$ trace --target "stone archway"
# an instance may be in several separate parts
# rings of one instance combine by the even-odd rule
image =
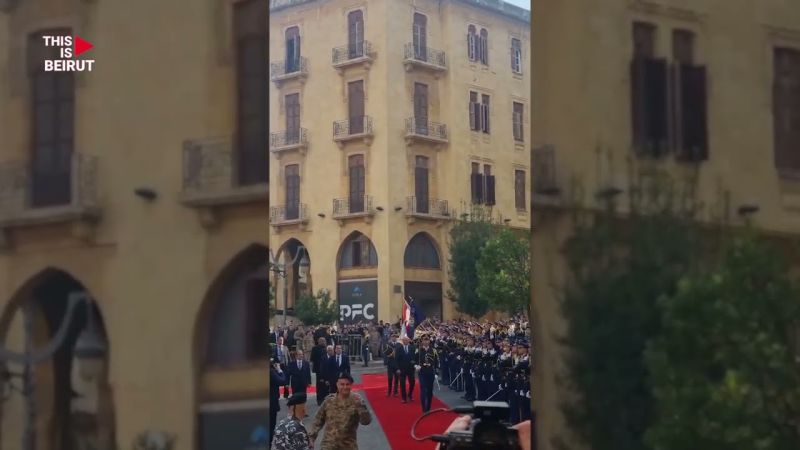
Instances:
[[[2,406],[2,444],[10,448],[21,448],[24,431],[32,424],[27,414],[32,407],[34,417],[32,428],[37,449],[78,450],[93,448],[103,450],[115,448],[115,428],[113,398],[108,379],[110,349],[100,363],[90,365],[75,358],[74,349],[79,336],[89,323],[108,350],[109,342],[102,315],[95,301],[89,310],[84,302],[78,303],[70,316],[68,309],[70,295],[92,298],[91,294],[81,282],[63,270],[48,268],[27,281],[9,301],[0,319],[0,340],[6,349],[19,353],[25,352],[26,345],[39,352],[53,342],[59,330],[63,330],[63,339],[50,358],[31,367],[33,395],[28,398],[17,391],[18,398]],[[4,367],[12,374],[24,374],[25,365],[7,362]],[[12,376],[12,386],[26,387],[23,376]]]
[[[405,270],[404,293],[414,299],[426,317],[436,317],[443,319],[444,308],[443,301],[443,277],[441,255],[438,244],[427,232],[418,232],[407,243],[404,255],[404,266]]]
[[[311,274],[313,261],[308,248],[301,240],[294,238],[290,238],[280,246],[275,256],[279,263],[286,264],[287,271],[285,279],[280,277],[274,279],[275,293],[275,305],[277,313],[282,313],[285,307],[287,311],[287,315],[293,315],[295,306],[301,295],[308,294],[313,294],[312,279]],[[309,265],[308,270],[301,274],[300,263],[304,255],[307,259]],[[297,254],[301,245],[304,249],[304,253],[295,261],[293,265],[290,264]],[[285,306],[283,295],[284,281],[287,285],[287,297]]]

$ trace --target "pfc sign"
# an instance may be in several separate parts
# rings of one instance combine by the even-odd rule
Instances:
[[[338,285],[338,298],[340,313],[340,323],[345,325],[360,322],[377,322],[378,311],[377,292],[377,279],[373,280],[340,281]]]

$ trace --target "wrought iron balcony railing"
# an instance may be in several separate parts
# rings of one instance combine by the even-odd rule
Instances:
[[[426,47],[418,46],[412,43],[405,44],[405,54],[404,58],[407,63],[419,63],[435,70],[445,70],[447,66],[446,56],[445,52]]]
[[[532,160],[532,170],[533,200],[545,198],[553,198],[558,197],[561,193],[561,188],[558,178],[556,168],[556,159],[555,148],[552,146],[544,146],[533,149]]]
[[[223,203],[265,199],[268,194],[268,154],[265,149],[261,149],[234,151],[231,137],[221,137],[217,138],[185,140],[183,151],[183,189],[184,199],[191,203],[219,202]]]
[[[338,198],[333,200],[333,217],[336,218],[344,217],[354,215],[364,215],[374,213],[372,202],[372,197],[368,195],[364,195],[360,196],[353,196],[345,198]]]
[[[55,165],[29,164],[14,162],[0,164],[0,222],[11,223],[17,220],[37,219],[48,220],[60,215],[66,210],[83,215],[95,215],[99,210],[97,199],[97,176],[98,166],[97,157],[74,152],[64,163]]]
[[[334,66],[338,66],[342,65],[365,58],[371,58],[373,54],[372,45],[369,41],[363,41],[343,46],[332,48],[332,63]]]
[[[300,128],[296,129],[274,132],[270,133],[270,149],[274,152],[302,147],[306,147],[308,144],[308,133],[306,128]]]
[[[293,204],[274,206],[270,207],[270,225],[280,225],[285,224],[298,223],[307,221],[307,205],[302,203],[297,203]]]
[[[308,71],[308,62],[306,57],[299,57],[298,58],[284,59],[286,60],[271,63],[271,79],[274,81],[278,81],[299,76],[307,75]]]
[[[334,140],[341,140],[356,136],[369,135],[373,134],[372,118],[369,116],[358,116],[345,120],[335,121],[333,124],[333,136]]]
[[[438,141],[448,141],[448,132],[447,127],[445,124],[429,121],[426,118],[412,117],[406,119],[406,137],[420,137]]]
[[[408,215],[439,218],[446,218],[450,216],[450,214],[447,200],[412,196],[408,198]]]

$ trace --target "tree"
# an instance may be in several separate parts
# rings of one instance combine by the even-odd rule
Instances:
[[[519,237],[509,227],[502,227],[488,240],[484,246],[476,265],[478,284],[476,291],[479,298],[488,302],[491,308],[512,313],[523,312],[528,313],[530,306],[530,240]]]
[[[700,262],[700,248],[696,225],[683,212],[668,208],[643,208],[622,219],[611,208],[603,212],[592,212],[577,218],[575,231],[564,248],[571,278],[562,291],[562,312],[567,322],[567,331],[562,342],[568,346],[566,382],[578,396],[562,405],[571,428],[594,450],[645,450],[644,434],[652,422],[654,407],[643,354],[648,340],[659,334],[661,319],[657,299],[675,291],[678,280]]]
[[[648,347],[646,358],[656,402],[657,419],[647,433],[647,441],[654,450],[726,449],[788,450],[800,448],[800,373],[797,362],[797,332],[800,328],[800,303],[797,291],[787,276],[787,266],[775,252],[751,235],[739,239],[731,246],[722,264],[711,273],[683,278],[676,295],[661,300],[660,305],[663,315],[663,331]]]
[[[299,298],[295,307],[295,314],[298,319],[305,324],[314,325],[331,323],[338,319],[339,315],[339,310],[335,301],[331,299],[330,294],[327,290],[321,290],[315,295],[303,294]]]
[[[268,296],[269,320],[275,317],[277,307],[275,301],[275,289],[274,284],[270,283],[268,291]]]
[[[481,209],[475,207],[471,214],[465,214],[450,231],[449,247],[450,253],[449,266],[450,288],[447,294],[450,299],[456,303],[457,310],[474,317],[482,317],[489,309],[489,302],[477,294],[478,283],[477,262],[485,245],[493,234],[493,224],[489,215]]]

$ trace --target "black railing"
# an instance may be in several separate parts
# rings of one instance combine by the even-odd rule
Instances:
[[[270,148],[276,148],[297,145],[303,145],[307,144],[307,130],[304,128],[299,128],[297,129],[275,132],[270,133]]]
[[[418,61],[441,67],[442,68],[446,68],[446,56],[445,52],[426,47],[416,45],[411,43],[405,45],[405,59]]]
[[[543,195],[554,196],[560,194],[560,187],[557,180],[555,153],[555,148],[551,146],[542,146],[544,147],[534,148],[532,156],[533,172],[532,184],[535,195]]]
[[[423,136],[443,140],[447,140],[448,138],[447,125],[429,121],[424,118],[412,117],[406,119],[406,135],[412,135]]]
[[[372,212],[372,198],[367,195],[361,195],[357,196],[353,196],[345,198],[338,198],[333,200],[333,216],[336,217]]]
[[[368,41],[355,42],[356,43],[334,48],[332,50],[332,64],[336,65],[344,63],[348,61],[372,55],[372,44]]]
[[[270,224],[278,224],[293,221],[306,220],[306,213],[307,205],[300,203],[276,206],[270,207]]]
[[[335,121],[333,124],[333,133],[334,139],[348,137],[346,136],[365,134],[372,134],[372,118],[368,116],[358,116],[356,117],[352,117],[347,120]]]
[[[271,76],[272,80],[293,74],[307,74],[307,58],[303,57],[299,57],[297,58],[293,58],[271,63]]]
[[[446,217],[450,215],[449,213],[448,202],[445,200],[430,198],[412,196],[408,198],[408,210],[410,214]]]

